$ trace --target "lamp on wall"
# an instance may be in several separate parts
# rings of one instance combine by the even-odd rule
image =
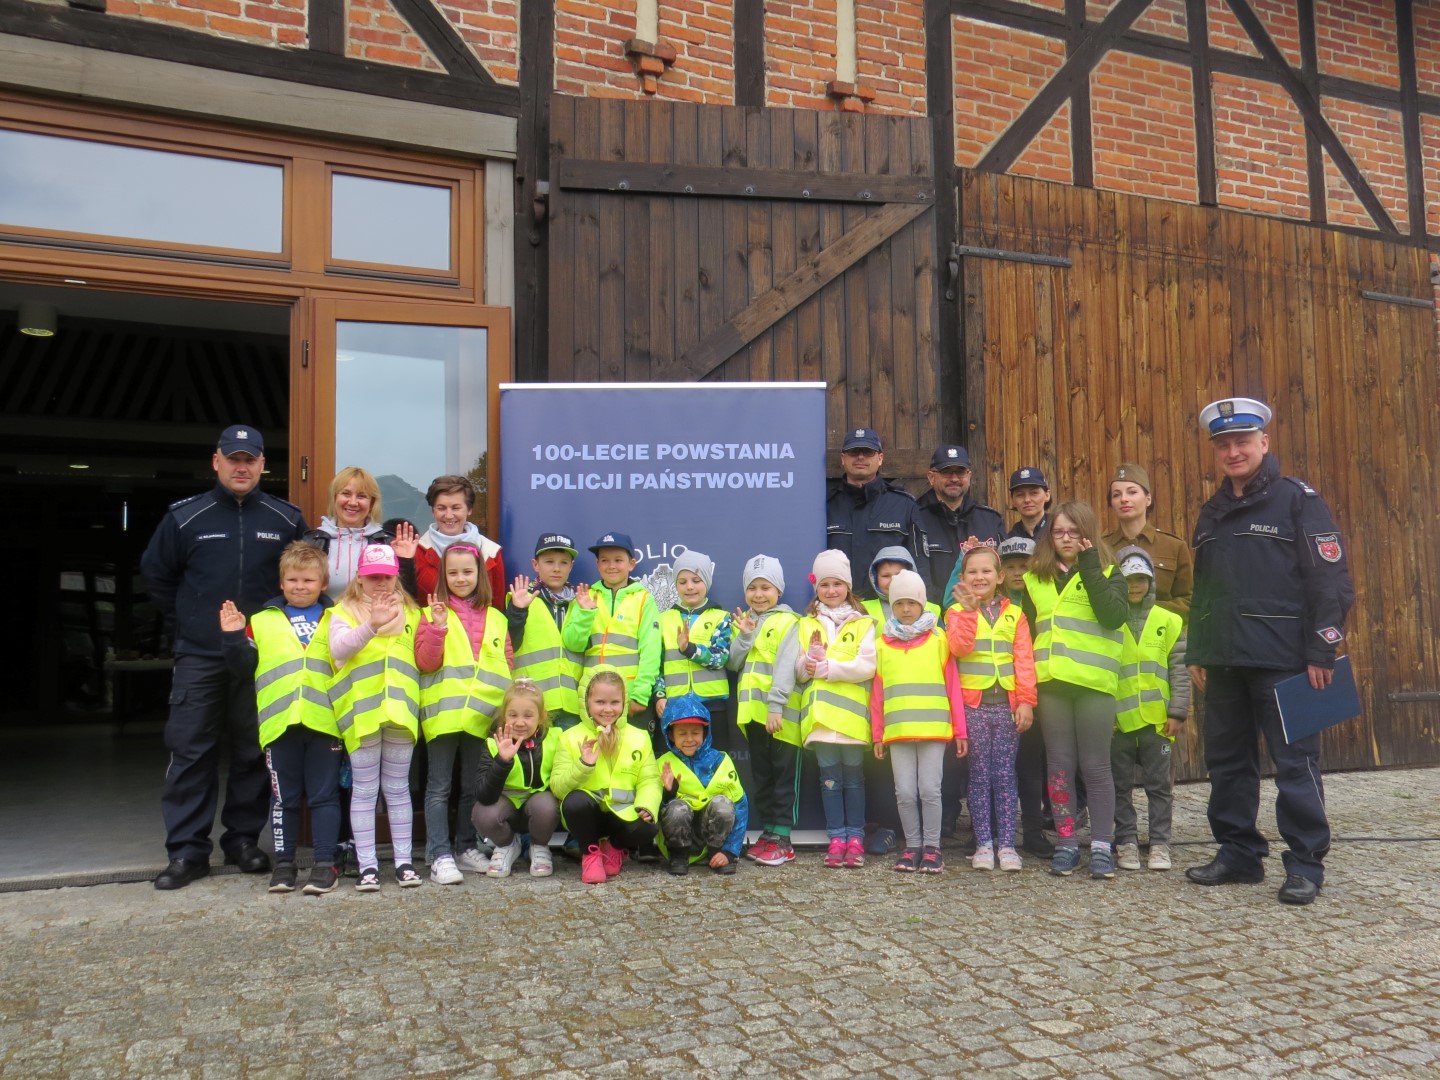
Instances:
[[[19,305],[18,316],[18,327],[21,333],[33,337],[48,338],[55,336],[57,324],[55,308],[47,305],[30,302],[24,302]]]

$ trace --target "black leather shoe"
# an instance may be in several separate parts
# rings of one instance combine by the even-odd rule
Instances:
[[[1054,854],[1055,846],[1042,831],[1037,833],[1024,833],[1022,842],[1021,849],[1026,852],[1042,858],[1051,858]]]
[[[252,874],[269,871],[271,867],[270,857],[253,842],[246,842],[233,851],[226,853],[224,861],[228,865],[236,865],[242,873]]]
[[[1285,882],[1278,891],[1278,898],[1280,902],[1292,905],[1308,905],[1314,901],[1320,890],[1320,886],[1309,879],[1295,874],[1288,874]]]
[[[209,863],[205,861],[178,858],[172,860],[153,882],[155,889],[164,891],[180,889],[195,881],[208,875],[210,871]]]
[[[1204,886],[1215,886],[1227,884],[1258,884],[1264,880],[1264,868],[1250,871],[1237,870],[1217,858],[1208,863],[1186,869],[1186,878],[1192,882]]]

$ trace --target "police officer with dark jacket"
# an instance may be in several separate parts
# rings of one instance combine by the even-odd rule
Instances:
[[[1200,885],[1261,882],[1269,846],[1257,828],[1260,777],[1257,733],[1263,733],[1276,770],[1276,821],[1288,848],[1283,857],[1287,878],[1278,895],[1282,903],[1312,903],[1323,882],[1323,859],[1331,844],[1319,766],[1319,735],[1286,742],[1273,689],[1279,681],[1303,673],[1316,690],[1328,686],[1346,615],[1353,603],[1353,589],[1338,528],[1324,501],[1303,479],[1282,476],[1278,460],[1268,452],[1269,407],[1251,398],[1230,398],[1207,405],[1200,417],[1209,434],[1223,485],[1203,506],[1194,534],[1195,578],[1186,660],[1196,685],[1205,693],[1205,757],[1212,784],[1208,816],[1219,849],[1213,862],[1187,870],[1188,879]]]
[[[925,539],[917,520],[916,501],[906,490],[878,475],[884,458],[880,437],[870,428],[855,428],[848,432],[841,450],[842,478],[830,482],[827,493],[827,546],[846,553],[853,567],[870,567],[879,549],[890,546],[901,546],[911,553],[922,576],[926,576]],[[857,575],[855,590],[860,599],[871,599],[876,595],[868,575]]]
[[[917,520],[925,538],[929,572],[927,583],[927,595],[945,609],[952,601],[946,587],[951,578],[963,544],[971,537],[995,547],[1004,536],[1005,530],[1000,513],[990,506],[976,502],[970,491],[972,473],[967,449],[957,445],[941,445],[934,453],[926,476],[931,488],[917,499]]]
[[[307,528],[298,507],[257,490],[265,462],[262,436],[255,428],[236,424],[222,432],[211,461],[218,480],[212,491],[170,505],[141,559],[141,571],[153,602],[173,621],[175,665],[165,739],[170,756],[161,797],[170,863],[154,882],[157,889],[178,889],[207,874],[219,784],[218,769],[221,736],[227,737],[230,761],[220,843],[226,861],[251,874],[269,870],[269,860],[256,843],[267,813],[268,780],[259,744],[253,681],[228,669],[223,658],[219,614],[223,601],[233,600],[247,616],[260,610],[277,589],[279,556],[288,543],[302,538]]]

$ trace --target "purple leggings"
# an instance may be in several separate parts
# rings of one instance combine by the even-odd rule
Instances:
[[[965,709],[969,746],[969,776],[968,799],[976,846],[1014,847],[1018,813],[1018,802],[1015,766],[1019,737],[1009,704],[994,704]],[[994,826],[992,833],[992,807]]]

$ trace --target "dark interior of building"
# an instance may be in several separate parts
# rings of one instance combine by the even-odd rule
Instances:
[[[0,760],[0,806],[12,827],[0,844],[5,877],[85,870],[83,853],[59,859],[29,826],[63,831],[78,825],[87,847],[131,842],[106,833],[132,819],[144,822],[143,867],[164,860],[157,801],[165,761],[161,731],[169,685],[169,643],[165,623],[147,597],[137,570],[140,556],[168,503],[203,491],[214,481],[209,457],[219,430],[233,422],[251,423],[266,435],[266,489],[284,497],[288,465],[288,308],[0,282],[0,498],[10,525],[0,533],[0,564],[7,569],[10,617],[0,620],[9,684],[0,704],[9,750]]]

